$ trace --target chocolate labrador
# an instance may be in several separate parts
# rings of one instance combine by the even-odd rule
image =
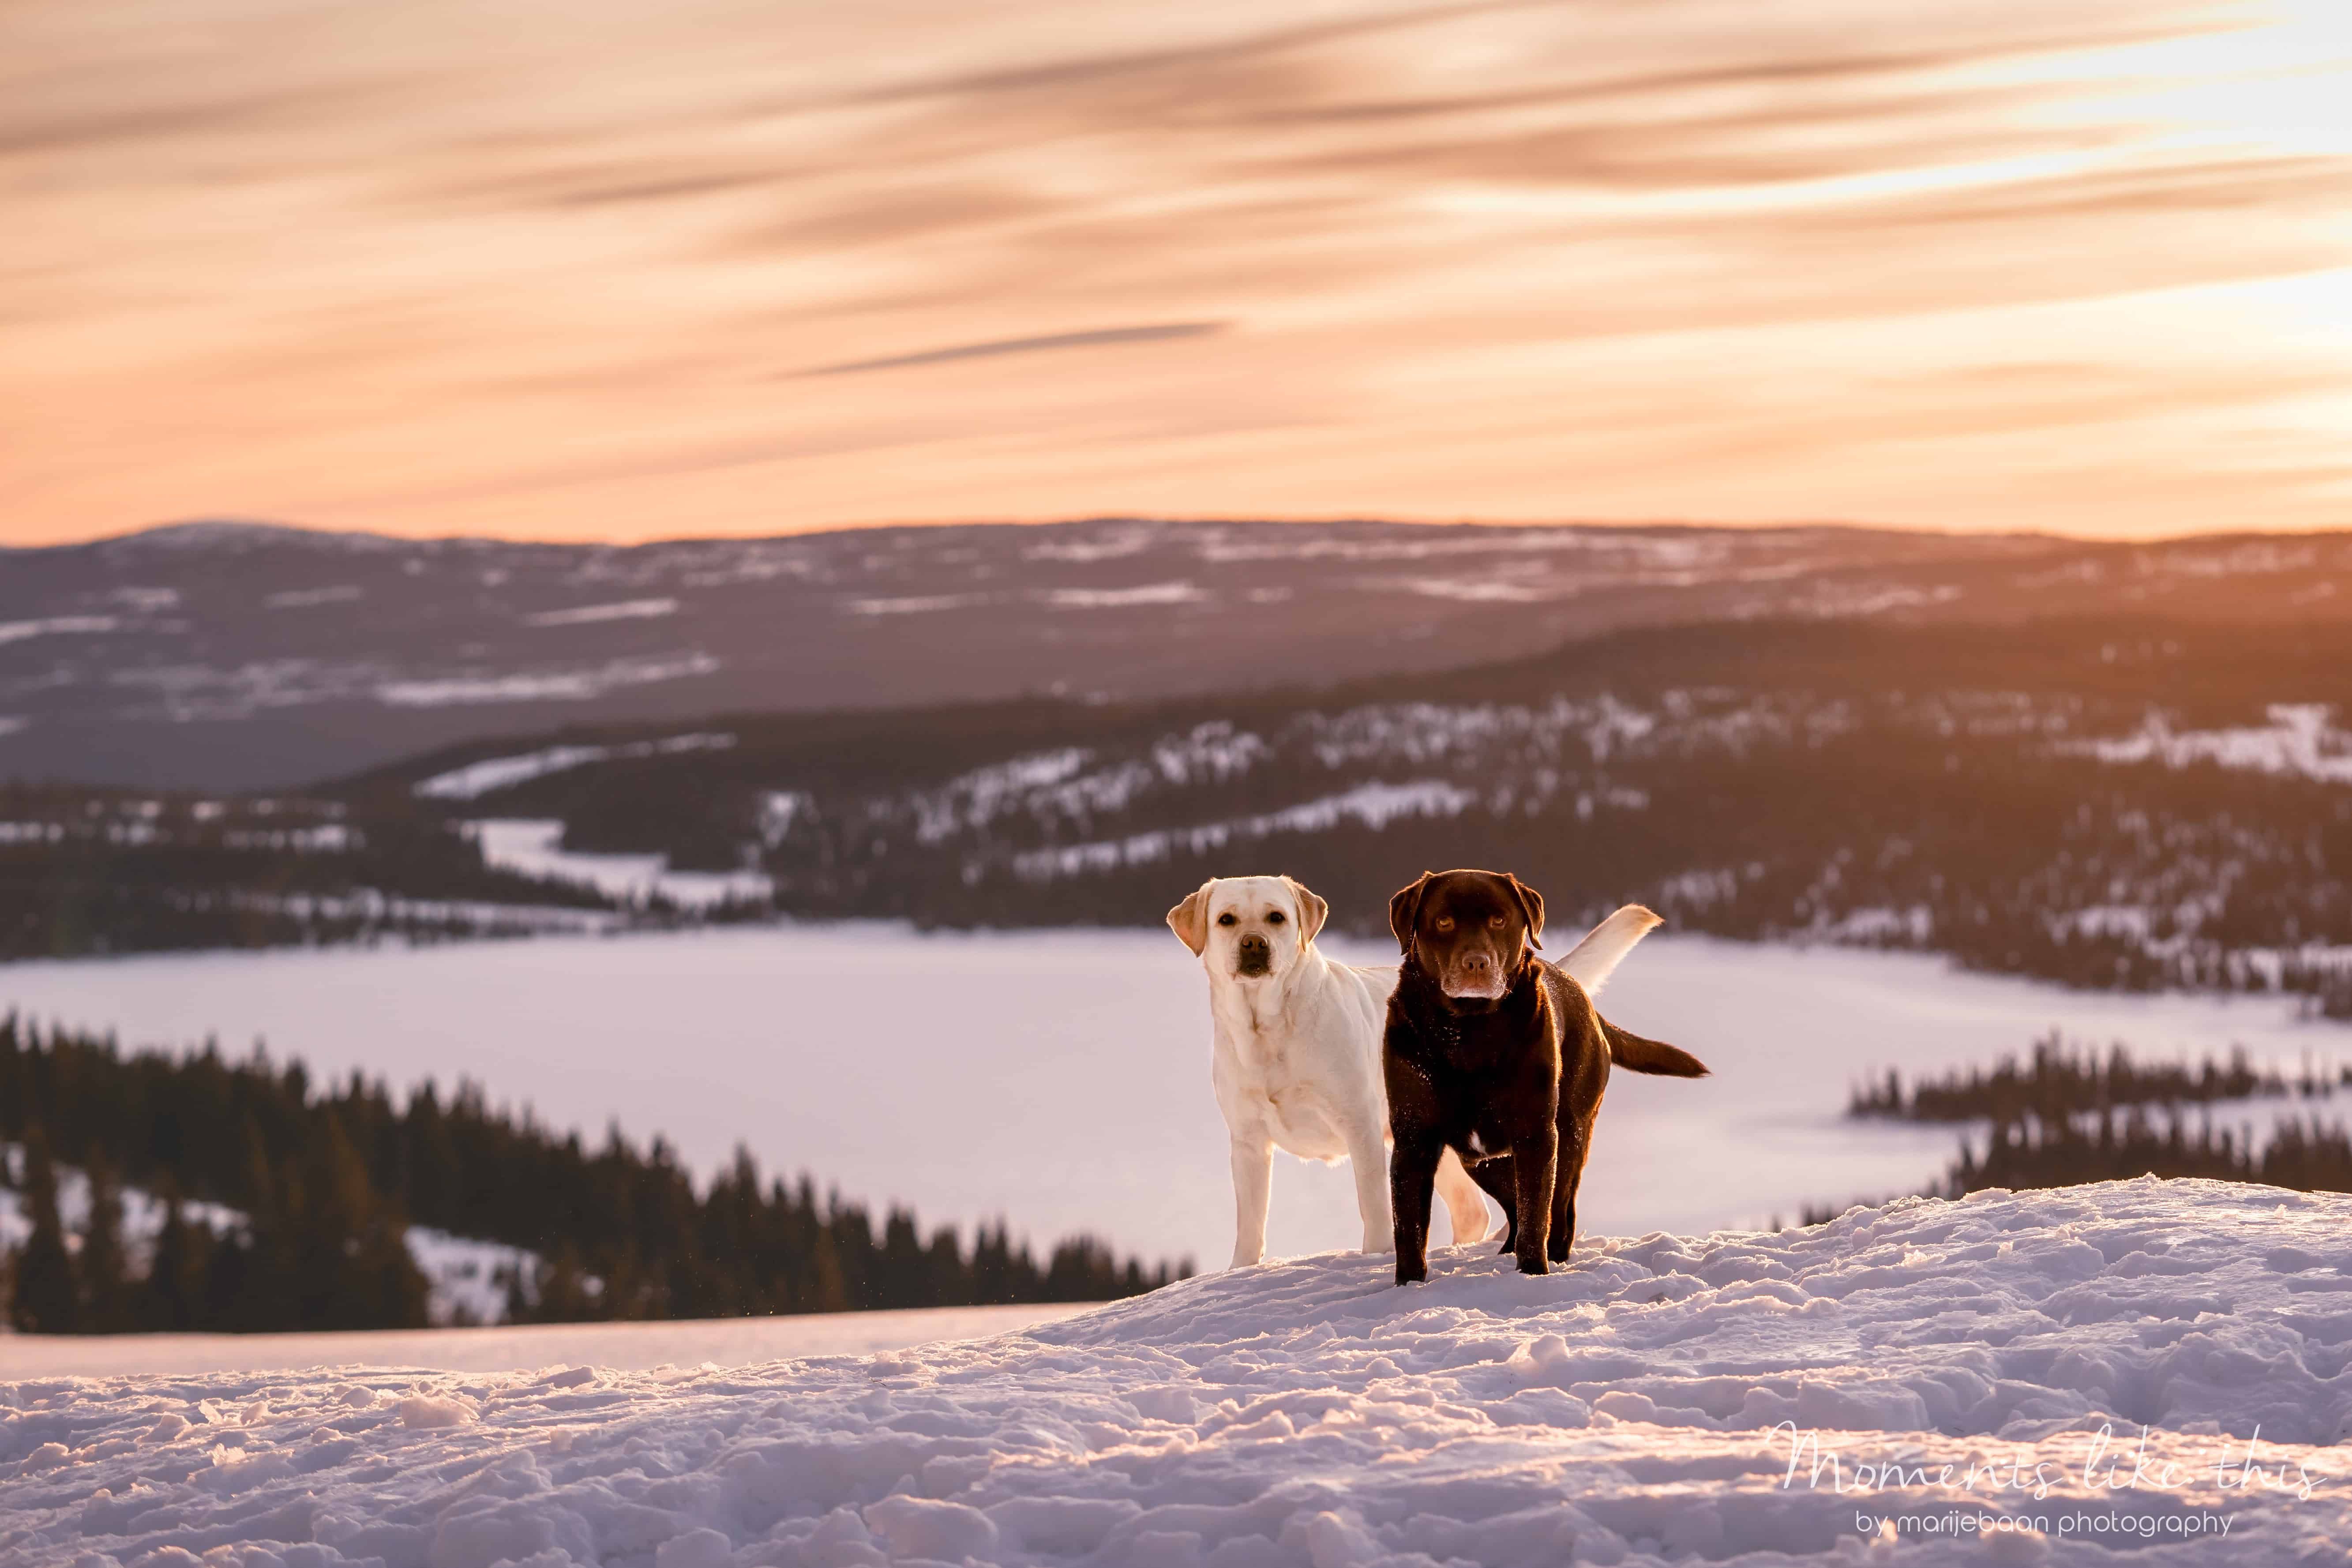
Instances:
[[[1424,1279],[1433,1182],[1444,1152],[1454,1149],[1477,1183],[1498,1201],[1511,1227],[1502,1250],[1515,1252],[1522,1273],[1540,1275],[1569,1258],[1575,1231],[1575,1197],[1612,1063],[1643,1073],[1705,1077],[1710,1069],[1679,1048],[1630,1034],[1601,1018],[1579,981],[1538,955],[1544,921],[1543,898],[1508,874],[1464,869],[1423,874],[1391,900],[1391,923],[1404,954],[1398,986],[1389,1001],[1382,1055],[1393,1138],[1391,1180],[1398,1284]]]

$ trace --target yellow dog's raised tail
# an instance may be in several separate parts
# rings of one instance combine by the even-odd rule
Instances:
[[[1597,995],[1620,963],[1648,932],[1662,923],[1662,919],[1645,907],[1631,904],[1622,907],[1601,922],[1559,962],[1558,966],[1579,983],[1589,994]]]

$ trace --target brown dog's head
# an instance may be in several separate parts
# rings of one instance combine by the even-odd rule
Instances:
[[[1391,926],[1404,953],[1414,958],[1449,1000],[1493,1002],[1506,996],[1520,977],[1531,949],[1540,948],[1545,908],[1541,896],[1507,873],[1459,868],[1441,873],[1427,872],[1391,897]]]

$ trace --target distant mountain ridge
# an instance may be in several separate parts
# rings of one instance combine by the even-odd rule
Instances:
[[[1052,694],[1109,701],[1266,690],[1477,664],[1641,626],[1788,618],[1987,622],[2119,610],[2203,620],[2342,622],[2352,596],[2352,536],[2221,537],[2111,545],[2032,535],[1952,535],[1825,526],[1732,529],[1670,525],[1453,526],[1359,521],[1288,523],[1105,518],[1055,524],[908,527],[620,546],[388,538],[234,521],[185,523],[83,544],[0,551],[0,776],[161,789],[285,788],[470,739],[593,722],[682,721],[710,712],[896,708]]]

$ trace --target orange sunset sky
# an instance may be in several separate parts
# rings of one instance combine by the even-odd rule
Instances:
[[[2160,0],[1687,0],[1430,4],[614,0],[94,0],[0,7],[0,543],[69,541],[191,516],[237,516],[402,533],[609,539],[794,531],[845,523],[1089,514],[1851,521],[2110,535],[2352,525],[2352,9],[2347,0],[2167,5]]]

